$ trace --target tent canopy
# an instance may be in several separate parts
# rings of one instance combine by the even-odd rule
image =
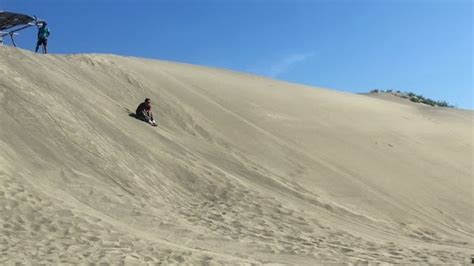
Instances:
[[[0,31],[10,30],[14,30],[15,27],[28,25],[36,21],[36,18],[32,17],[32,16],[16,13],[0,11]]]
[[[23,14],[16,13],[10,12],[0,11],[0,44],[4,43],[3,42],[3,37],[9,35],[14,46],[16,46],[16,44],[13,36],[18,34],[17,32],[30,27],[45,21],[39,20],[35,17]]]

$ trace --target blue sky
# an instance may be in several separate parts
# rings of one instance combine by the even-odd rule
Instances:
[[[473,90],[472,46],[473,26],[473,4],[471,0],[362,0],[358,1],[342,0],[254,0],[188,0],[167,1],[97,0],[0,0],[0,10],[18,12],[37,16],[48,21],[52,32],[49,47],[51,53],[108,53],[168,60],[224,68],[257,74],[287,81],[352,92],[365,92],[375,89],[389,89],[414,92],[436,100],[444,100],[461,108],[474,109]],[[19,46],[26,49],[34,49],[35,29],[29,29],[16,38]]]

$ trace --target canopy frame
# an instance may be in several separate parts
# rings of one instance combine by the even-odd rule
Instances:
[[[3,37],[10,36],[11,41],[14,47],[17,47],[14,37],[15,36],[20,34],[18,32],[26,29],[33,26],[36,26],[45,22],[44,20],[40,20],[35,16],[31,16],[18,13],[0,11],[0,44],[3,44]]]

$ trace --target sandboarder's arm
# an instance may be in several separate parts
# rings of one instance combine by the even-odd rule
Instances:
[[[144,109],[141,111],[142,117],[143,117],[145,118],[147,122],[150,121],[150,117],[148,112]]]

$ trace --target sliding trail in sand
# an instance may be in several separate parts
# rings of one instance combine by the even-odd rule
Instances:
[[[230,71],[170,62],[109,55],[39,55],[9,47],[0,47],[0,262],[78,263],[91,262],[125,263],[254,264],[276,263],[306,265],[329,262],[442,263],[468,263],[474,252],[473,143],[473,111],[431,107],[293,84]],[[146,96],[152,99],[157,127],[152,127],[128,115]]]

